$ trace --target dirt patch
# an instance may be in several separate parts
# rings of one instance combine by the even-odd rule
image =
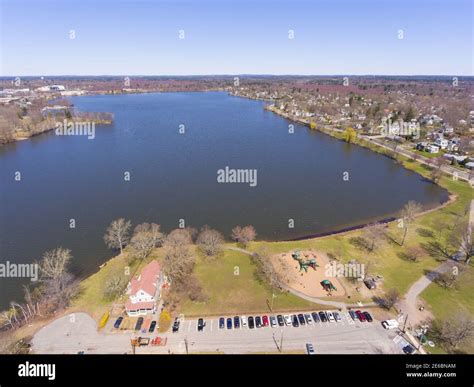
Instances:
[[[272,263],[275,269],[279,274],[286,286],[311,297],[326,297],[330,296],[339,297],[344,296],[346,293],[344,288],[338,279],[333,277],[328,278],[325,273],[325,269],[330,262],[326,254],[312,250],[304,250],[299,252],[299,258],[302,263],[307,264],[314,260],[316,261],[316,267],[307,266],[306,270],[300,266],[300,263],[293,256],[295,251],[279,254],[272,256]],[[330,280],[336,289],[329,292],[322,287],[321,282],[324,280]]]

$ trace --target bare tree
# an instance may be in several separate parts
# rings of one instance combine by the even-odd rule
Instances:
[[[120,249],[120,254],[124,253],[123,252],[123,248],[128,244],[129,238],[129,231],[131,226],[131,222],[127,221],[123,218],[119,218],[121,219],[114,220],[107,229],[106,233],[104,236],[104,240],[108,247],[111,248]]]
[[[386,292],[384,296],[379,299],[379,302],[382,307],[388,310],[390,310],[400,299],[400,295],[397,289],[393,288],[391,288]]]
[[[409,227],[412,222],[413,223],[417,215],[421,212],[422,208],[421,205],[413,201],[409,201],[403,208],[401,211],[401,223],[404,232],[401,244],[403,247]]]
[[[280,289],[281,287],[280,282],[285,282],[289,279],[285,278],[280,278],[278,273],[271,261],[271,256],[267,248],[264,246],[259,249],[257,253],[253,254],[253,259],[256,264],[257,268],[257,275],[260,279],[266,283],[273,289]]]
[[[363,235],[365,239],[369,241],[369,251],[371,252],[378,246],[385,234],[385,227],[383,224],[379,223],[371,223],[366,228],[365,226]]]
[[[113,277],[112,277],[106,282],[104,290],[104,295],[106,299],[111,300],[115,299],[118,296],[124,291],[126,285],[126,281],[123,276],[118,275]]]
[[[164,270],[169,279],[172,281],[175,286],[182,286],[185,282],[187,278],[191,275],[195,264],[195,259],[190,250],[188,246],[178,246],[174,247],[168,247],[165,254],[164,261]]]
[[[160,225],[156,224],[143,223],[135,227],[134,233],[130,241],[130,245],[132,248],[132,252],[133,256],[140,259],[144,259],[148,257],[151,253],[153,249],[159,246],[163,243],[164,237],[160,230]]]
[[[70,250],[61,247],[56,249],[45,252],[42,259],[39,264],[39,270],[42,281],[44,285],[43,292],[43,296],[53,301],[58,308],[62,308],[68,305],[69,301],[74,294],[76,289],[73,285],[73,276],[68,272],[67,268],[72,257]]]
[[[168,248],[172,247],[176,247],[187,246],[192,244],[192,237],[188,229],[176,229],[172,231],[171,231],[165,239],[164,244],[164,246]]]
[[[192,239],[188,230],[184,229],[174,229],[166,238],[164,244],[165,249],[164,266],[164,271],[173,283],[177,286],[182,286],[187,278],[190,276],[194,268],[195,258],[191,251],[190,246],[192,243]]]
[[[441,273],[436,276],[435,281],[437,284],[446,289],[449,289],[455,287],[458,279],[459,278],[459,274],[458,273],[456,274],[450,271],[446,271],[448,272]]]
[[[214,256],[222,251],[223,245],[224,240],[222,235],[218,231],[211,229],[205,226],[201,231],[197,239],[197,244],[206,256]]]
[[[474,254],[474,229],[471,225],[459,224],[453,231],[450,238],[452,247],[455,249],[457,249],[462,256],[465,264],[469,264]]]
[[[422,247],[418,246],[414,246],[407,248],[404,254],[407,259],[413,262],[417,262],[425,253],[424,249]]]
[[[449,349],[455,349],[472,338],[474,335],[474,321],[473,316],[467,313],[460,312],[448,319],[442,321],[440,325],[436,327],[435,331],[438,336]]]
[[[231,234],[232,239],[243,245],[245,247],[247,247],[248,243],[252,241],[256,238],[256,232],[254,227],[250,225],[244,226],[246,227],[237,226],[232,229],[232,236]]]
[[[17,312],[13,312],[11,308],[7,310],[0,313],[0,327],[6,326],[9,325],[11,329],[14,329],[15,328],[14,321],[14,314]]]
[[[67,273],[67,267],[72,257],[70,250],[61,247],[56,249],[45,252],[39,266],[39,270],[43,281],[48,281],[52,286],[54,291],[59,294],[65,285],[65,277]]]

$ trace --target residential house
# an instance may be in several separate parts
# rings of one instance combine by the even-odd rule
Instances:
[[[160,264],[156,260],[152,260],[148,265],[144,267],[139,276],[133,278],[128,285],[127,292],[129,296],[125,306],[127,314],[130,316],[143,315],[156,312],[157,305],[157,301],[160,297],[162,287],[166,285],[166,280],[161,270]]]

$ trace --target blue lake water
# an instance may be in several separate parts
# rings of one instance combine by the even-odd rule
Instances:
[[[388,158],[354,145],[350,145],[296,124],[294,135],[288,132],[289,121],[263,109],[263,102],[233,97],[221,92],[203,93],[163,93],[108,96],[86,96],[71,99],[77,109],[84,111],[111,112],[115,115],[114,125],[96,127],[96,138],[90,141],[84,136],[57,136],[53,131],[25,141],[0,147],[0,215],[0,263],[5,261],[26,263],[39,260],[44,251],[60,246],[71,249],[74,257],[72,271],[81,276],[94,272],[113,252],[106,249],[103,240],[104,230],[113,219],[124,217],[136,224],[147,221],[161,224],[165,231],[176,228],[180,219],[184,219],[187,226],[200,227],[207,225],[220,230],[227,238],[233,226],[251,224],[255,226],[259,238],[270,240],[291,239],[346,228],[369,221],[394,216],[407,201],[414,200],[430,208],[447,199],[446,191],[424,180],[418,175],[404,169]],[[257,170],[257,185],[217,182],[217,170],[227,167],[237,169]],[[0,283],[0,309],[13,299],[21,300],[21,286],[26,280],[1,278]],[[14,181],[15,171],[21,171],[21,181]],[[76,229],[69,228],[69,219],[75,219]],[[124,172],[130,172],[130,181],[124,181]],[[290,218],[294,220],[294,228],[288,228]],[[345,171],[349,174],[349,181],[343,179]]]

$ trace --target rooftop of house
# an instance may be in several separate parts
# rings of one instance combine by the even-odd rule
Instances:
[[[151,295],[154,295],[156,291],[156,286],[157,278],[160,276],[161,270],[160,264],[155,260],[146,265],[143,269],[137,279],[135,276],[130,282],[131,286],[131,294],[134,295],[140,290],[144,291]]]

